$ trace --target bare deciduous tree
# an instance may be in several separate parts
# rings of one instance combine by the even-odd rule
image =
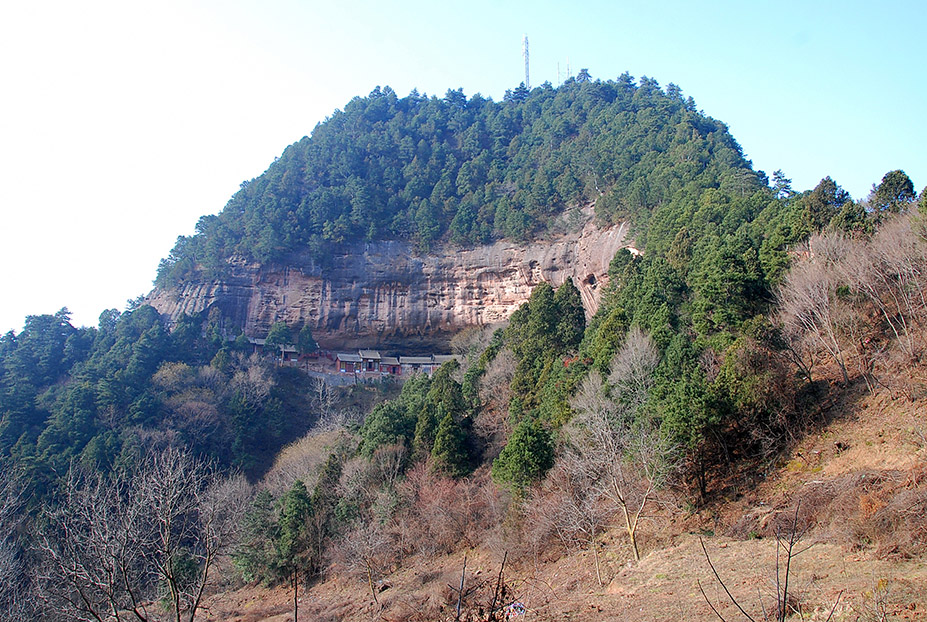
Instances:
[[[837,284],[833,270],[822,262],[806,261],[794,265],[785,278],[777,293],[780,320],[787,340],[794,335],[809,346],[823,349],[838,365],[845,383],[850,383],[844,356],[843,337],[840,330],[841,317],[851,312],[835,295]]]
[[[315,485],[319,470],[324,463],[333,447],[341,445],[348,441],[342,429],[338,428],[333,430],[314,430],[283,448],[278,454],[273,465],[264,477],[263,484],[274,496],[279,497],[299,479],[311,487]]]
[[[377,478],[380,484],[390,490],[395,490],[401,476],[408,457],[408,449],[404,443],[398,443],[394,444],[382,446],[375,451],[371,459],[371,461],[376,471]]]
[[[652,383],[652,373],[659,361],[659,355],[651,340],[640,328],[635,326],[630,329],[621,347],[612,360],[610,365],[608,381],[612,389],[612,393],[619,396],[622,403],[627,404],[628,408],[636,408],[645,402]]]
[[[376,583],[381,572],[387,566],[392,553],[395,547],[383,525],[375,521],[366,521],[356,529],[346,535],[341,541],[337,551],[340,563],[350,572],[359,572],[363,574],[374,602],[378,602]]]
[[[803,345],[806,352],[823,351],[839,365],[845,384],[849,381],[846,354],[853,348],[856,352],[860,370],[872,388],[875,364],[886,350],[886,344],[873,344],[867,317],[877,317],[891,335],[892,341],[909,360],[917,357],[922,344],[914,328],[927,322],[927,244],[919,232],[914,214],[903,214],[885,221],[871,239],[854,239],[837,232],[812,237],[808,245],[808,258],[800,261],[790,270],[778,292],[779,317],[786,343]],[[796,362],[801,363],[804,357],[796,356]]]
[[[582,456],[584,468],[591,470],[604,498],[622,514],[625,528],[636,560],[640,559],[637,531],[645,509],[671,474],[675,464],[675,450],[666,440],[655,423],[645,417],[637,416],[640,408],[646,400],[651,383],[650,376],[658,361],[656,350],[649,338],[641,331],[633,330],[613,359],[609,376],[611,392],[597,373],[589,374],[571,404],[575,412],[572,434]]]
[[[453,551],[463,543],[471,547],[476,545],[484,530],[496,519],[495,500],[493,496],[495,489],[490,482],[487,471],[479,471],[471,477],[458,480],[435,474],[426,460],[410,469],[400,487],[399,493],[405,509],[400,519],[413,526],[408,545],[424,555]]]
[[[319,421],[328,421],[332,416],[337,399],[335,391],[329,386],[324,378],[320,377],[310,377],[310,383],[313,403],[317,410]]]
[[[145,562],[152,554],[144,525],[146,519],[139,504],[131,503],[131,490],[126,479],[117,476],[108,478],[100,474],[85,476],[75,467],[67,475],[62,496],[56,509],[52,511],[38,542],[43,560],[39,575],[40,592],[46,599],[46,608],[60,611],[67,619],[104,621],[125,619],[152,620],[146,604],[150,600],[155,579],[153,570]]]
[[[237,369],[234,373],[231,380],[231,388],[236,391],[250,404],[256,405],[264,402],[269,396],[274,385],[273,372],[272,368],[268,366],[267,361],[255,354],[247,358],[243,358],[237,361]]]
[[[40,537],[43,588],[49,596],[49,605],[60,609],[71,620],[151,620],[157,617],[148,604],[160,594],[168,604],[172,620],[192,622],[201,603],[205,587],[217,560],[236,541],[238,521],[250,493],[243,478],[221,479],[211,466],[173,448],[149,455],[136,470],[84,476],[75,466],[69,472],[62,497]]]
[[[452,353],[460,358],[461,366],[457,373],[460,377],[455,379],[462,381],[463,375],[470,366],[475,363],[490,344],[497,326],[489,325],[487,326],[471,326],[457,333],[451,340],[450,345]]]
[[[227,481],[219,477],[212,466],[176,449],[168,449],[152,456],[135,475],[135,503],[146,507],[151,523],[154,551],[153,561],[176,621],[184,619],[192,622],[201,602],[209,576],[219,556],[226,553],[236,539],[240,514],[246,506],[249,495],[248,486],[240,476]]]
[[[24,495],[20,477],[16,474],[6,473],[0,484],[0,578],[0,621],[16,621],[29,619],[33,605],[30,595],[31,582],[26,565],[19,536],[24,515],[23,511]]]
[[[480,401],[484,405],[474,423],[476,432],[484,438],[497,440],[500,447],[504,444],[507,434],[511,432],[508,416],[508,407],[511,396],[511,385],[516,367],[515,358],[510,349],[506,348],[500,351],[489,364],[480,382]]]
[[[526,521],[531,527],[528,535],[537,549],[541,543],[553,535],[566,547],[582,546],[592,548],[598,584],[603,584],[596,540],[614,514],[614,507],[607,503],[599,469],[601,465],[587,454],[571,450],[563,453],[540,487],[534,490],[525,509]]]
[[[869,245],[878,280],[896,310],[896,322],[900,324],[904,332],[898,339],[906,355],[915,356],[917,343],[909,325],[914,324],[923,325],[927,319],[927,253],[927,243],[918,236],[913,223],[913,214],[893,218],[881,226]]]

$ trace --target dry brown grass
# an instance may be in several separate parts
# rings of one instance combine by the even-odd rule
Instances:
[[[279,453],[272,466],[263,478],[264,485],[277,497],[290,488],[297,479],[302,479],[311,490],[320,468],[328,458],[332,450],[340,444],[346,442],[347,437],[344,430],[327,430],[323,431],[314,431],[285,447]]]

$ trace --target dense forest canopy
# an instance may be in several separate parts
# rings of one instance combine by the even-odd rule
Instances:
[[[165,286],[185,279],[198,265],[217,275],[229,257],[236,254],[262,262],[279,260],[291,253],[308,251],[318,255],[325,246],[349,240],[408,239],[424,250],[440,240],[467,246],[504,237],[523,241],[542,232],[564,207],[593,201],[603,223],[630,218],[638,219],[679,193],[720,187],[746,193],[765,182],[762,175],[754,174],[725,125],[697,111],[693,100],[672,83],[662,90],[655,80],[643,76],[637,83],[627,72],[616,80],[594,81],[585,73],[555,88],[548,83],[529,91],[521,85],[498,103],[477,94],[468,99],[461,89],[448,91],[443,98],[412,93],[402,99],[391,89],[378,87],[365,98],[356,97],[300,141],[289,146],[263,175],[244,183],[219,215],[201,217],[194,236],[182,236],[159,269],[157,284]]]
[[[182,446],[223,466],[251,470],[270,458],[286,439],[308,428],[314,418],[308,402],[308,380],[295,369],[278,367],[269,361],[253,357],[247,338],[230,341],[219,333],[215,317],[183,318],[169,333],[155,308],[144,305],[122,312],[107,310],[101,315],[98,327],[73,327],[66,308],[55,314],[28,316],[23,331],[0,336],[0,464],[12,472],[25,472],[31,485],[42,495],[48,486],[55,488],[72,462],[103,471],[135,463],[142,454],[153,448]]]

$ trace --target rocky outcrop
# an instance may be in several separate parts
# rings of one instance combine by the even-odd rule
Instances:
[[[308,322],[321,346],[331,348],[400,346],[406,349],[443,344],[464,327],[496,324],[508,318],[530,295],[533,288],[544,280],[557,287],[571,277],[580,291],[587,314],[595,313],[611,259],[626,244],[626,225],[599,230],[589,219],[579,231],[523,246],[503,241],[470,249],[445,248],[425,255],[403,242],[375,242],[347,245],[326,260],[324,267],[312,261],[294,262],[282,267],[233,261],[229,276],[220,281],[189,283],[176,288],[153,290],[147,301],[170,319],[218,307],[227,326],[238,326],[251,337],[263,337],[275,321],[284,321],[296,328]]]

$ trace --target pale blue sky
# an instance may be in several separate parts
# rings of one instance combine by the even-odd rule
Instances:
[[[164,1],[156,2],[38,0],[6,7],[0,13],[0,201],[3,212],[3,242],[0,246],[0,331],[21,327],[26,313],[50,313],[68,305],[76,323],[94,325],[100,312],[149,291],[159,259],[168,253],[177,235],[190,233],[199,215],[218,212],[243,180],[259,175],[285,146],[306,134],[335,109],[383,84],[405,96],[412,88],[440,96],[451,87],[497,99],[523,80],[522,37],[530,37],[531,83],[553,82],[586,66],[594,78],[613,79],[624,71],[678,84],[706,114],[726,122],[755,166],[769,173],[780,167],[798,190],[809,189],[828,174],[858,199],[890,169],[904,168],[919,190],[927,184],[925,59],[925,4],[921,2],[573,2],[446,2]]]

